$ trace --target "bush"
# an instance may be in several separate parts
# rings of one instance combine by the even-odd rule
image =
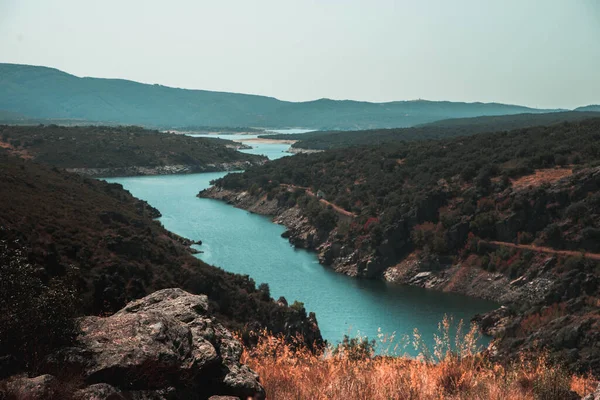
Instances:
[[[577,220],[582,217],[586,215],[588,212],[588,210],[586,206],[583,202],[572,203],[566,210],[566,213],[567,217]]]
[[[19,363],[22,368],[35,367],[37,362],[50,352],[58,347],[69,343],[76,335],[78,330],[75,318],[77,311],[76,291],[72,278],[72,272],[62,277],[47,278],[44,270],[27,262],[21,251],[15,244],[0,241],[0,310],[0,355],[12,355]]]
[[[365,337],[359,337],[351,338],[347,335],[344,335],[342,342],[335,347],[333,351],[333,356],[342,356],[351,361],[364,360],[370,358],[375,354],[376,343],[375,339],[370,341]]]

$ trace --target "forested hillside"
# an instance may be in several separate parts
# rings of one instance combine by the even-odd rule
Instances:
[[[0,155],[0,265],[2,276],[0,301],[3,310],[0,334],[0,353],[4,355],[15,352],[20,362],[33,361],[19,350],[23,340],[30,340],[28,357],[43,357],[31,351],[42,351],[46,340],[61,331],[51,331],[68,318],[79,315],[104,315],[118,310],[128,302],[163,288],[180,287],[191,292],[208,295],[211,311],[230,327],[239,330],[265,328],[290,335],[301,333],[311,340],[321,340],[316,321],[307,317],[303,309],[283,307],[271,300],[267,286],[258,289],[248,276],[236,275],[206,264],[192,256],[189,246],[191,241],[168,232],[154,219],[161,214],[145,202],[137,199],[119,185],[87,178],[6,155]],[[37,340],[40,347],[33,346]]]
[[[276,135],[262,136],[266,138],[294,140],[299,141],[291,146],[298,149],[322,150],[367,145],[378,145],[408,141],[434,139],[441,139],[487,132],[504,131],[544,125],[549,125],[563,122],[578,121],[595,117],[600,117],[600,113],[591,111],[585,112],[562,112],[535,114],[520,114],[514,115],[448,119],[409,128],[384,129],[340,132],[342,131],[321,131],[290,135]]]
[[[298,209],[311,226],[310,235],[291,227],[288,235],[292,241],[319,251],[321,261],[340,272],[361,277],[380,278],[494,299],[510,307],[497,314],[485,317],[483,325],[502,338],[501,351],[512,354],[536,343],[550,347],[554,355],[562,357],[574,368],[600,370],[600,352],[592,345],[599,332],[600,282],[600,119],[595,119],[434,141],[414,141],[396,145],[358,147],[284,158],[239,174],[231,174],[215,182],[217,187],[203,195],[237,202],[242,192],[248,197],[275,202],[280,210]]]
[[[263,96],[171,88],[156,84],[152,85],[117,79],[80,78],[52,68],[12,64],[0,64],[0,110],[21,114],[31,118],[83,120],[94,122],[143,125],[153,127],[215,126],[226,127],[237,126],[278,128],[299,127],[318,129],[357,129],[405,127],[447,118],[511,114],[543,111],[520,106],[491,103],[463,103],[424,101],[401,101],[385,103],[374,103],[323,99],[305,102],[289,102]]]
[[[177,166],[172,172],[195,172],[240,169],[251,164],[259,164],[265,161],[265,157],[241,153],[235,150],[240,145],[227,140],[208,138],[201,138],[165,133],[133,126],[125,127],[88,126],[67,127],[54,125],[26,126],[0,126],[0,146],[10,153],[61,168],[76,169],[89,175],[107,176],[144,174],[144,169],[148,169],[147,173],[169,173],[168,167]]]

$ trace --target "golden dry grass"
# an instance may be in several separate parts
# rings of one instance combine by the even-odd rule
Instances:
[[[416,331],[413,343],[421,352],[418,358],[387,356],[376,356],[361,344],[367,343],[360,339],[350,344],[316,354],[299,344],[291,345],[279,338],[263,334],[259,335],[258,345],[250,349],[245,349],[242,360],[258,373],[266,390],[268,400],[334,400],[338,399],[383,400],[406,400],[461,399],[478,400],[523,399],[556,400],[570,399],[576,393],[580,396],[591,393],[597,384],[591,377],[582,377],[569,374],[559,367],[548,362],[544,355],[506,365],[490,362],[484,354],[475,352],[476,334],[474,329],[456,339],[449,336],[449,322],[446,318],[441,325],[441,334],[435,338],[434,348],[430,351],[423,346],[423,342]]]
[[[551,183],[573,174],[573,170],[570,168],[550,168],[548,169],[544,169],[536,170],[534,174],[524,176],[517,179],[510,180],[514,189],[518,190],[530,187],[537,187],[545,183]]]

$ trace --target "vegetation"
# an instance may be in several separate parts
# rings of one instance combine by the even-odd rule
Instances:
[[[0,307],[3,311],[0,315],[0,355],[11,357],[18,366],[34,366],[49,352],[72,341],[77,333],[77,324],[73,317],[77,312],[78,307],[76,292],[76,272],[71,269],[64,272],[62,277],[58,278],[48,271],[28,262],[27,258],[18,241],[3,239],[9,235],[4,226],[0,230]],[[1,375],[7,371],[0,371]]]
[[[123,168],[135,166],[148,167],[155,167],[171,165],[188,165],[206,167],[212,164],[228,163],[240,161],[259,162],[263,161],[264,157],[241,153],[231,148],[237,144],[226,140],[207,138],[198,138],[182,135],[169,134],[136,127],[118,127],[96,126],[67,127],[54,125],[40,126],[0,126],[0,144],[4,144],[5,149],[20,156],[34,158],[40,162],[63,168]]]
[[[384,103],[372,103],[323,99],[306,102],[288,102],[269,97],[231,93],[179,89],[115,79],[80,78],[52,68],[11,64],[0,64],[0,110],[23,114],[33,118],[55,118],[172,128],[190,126],[240,126],[281,128],[290,127],[302,127],[318,129],[360,129],[410,126],[447,118],[510,114],[542,111],[519,106],[498,104],[407,101]]]
[[[3,312],[0,323],[0,357],[8,352],[24,363],[41,357],[50,349],[68,339],[71,328],[67,322],[71,317],[82,314],[93,315],[109,314],[121,308],[129,301],[163,288],[180,287],[191,292],[208,295],[212,312],[229,327],[243,331],[249,327],[263,326],[270,330],[292,336],[300,332],[313,342],[320,342],[321,338],[314,316],[308,319],[305,311],[276,305],[264,287],[257,289],[254,281],[247,276],[236,275],[206,264],[192,256],[188,246],[191,242],[167,231],[154,218],[160,215],[156,209],[137,199],[119,185],[87,178],[13,157],[0,155],[0,273],[0,302]]]
[[[419,259],[419,271],[438,272],[457,266],[456,274],[439,289],[454,290],[480,274],[492,280],[505,276],[507,288],[517,288],[519,284],[509,285],[512,281],[530,282],[540,278],[540,294],[510,303],[511,325],[504,331],[500,344],[503,354],[514,355],[534,342],[550,348],[552,357],[570,358],[569,365],[572,369],[600,371],[600,353],[592,343],[600,339],[600,323],[597,319],[600,295],[600,247],[597,240],[600,229],[600,118],[582,121],[433,141],[415,141],[396,145],[356,147],[280,159],[239,174],[230,174],[215,182],[219,186],[236,191],[247,190],[276,200],[281,207],[299,207],[318,229],[329,232],[326,245],[329,249],[345,248],[345,256],[324,252],[322,261],[348,270],[347,259],[354,259],[353,274],[377,279],[412,253]],[[565,314],[544,311],[550,307],[563,302],[567,305]],[[350,220],[341,216],[334,206],[355,214]],[[321,213],[334,213],[334,221],[319,218]],[[310,193],[320,193],[324,196],[319,202]],[[521,326],[521,318],[531,318]]]
[[[365,351],[365,338],[347,339],[336,348],[331,348],[322,353],[314,353],[302,345],[291,345],[276,337],[261,334],[257,347],[244,349],[243,361],[258,373],[270,399],[370,399],[374,400],[407,399],[465,399],[498,400],[509,399],[554,400],[577,399],[594,391],[597,384],[592,377],[573,375],[559,365],[549,363],[544,355],[537,354],[532,358],[524,357],[512,363],[500,363],[490,360],[487,353],[476,353],[473,343],[474,333],[473,329],[466,335],[453,338],[448,335],[447,324],[445,320],[435,348],[431,350],[423,348],[417,331],[412,342],[424,352],[416,359],[386,355],[377,355],[372,351]],[[377,345],[389,349],[390,343],[385,337]],[[427,354],[436,354],[438,358],[432,358]]]
[[[498,116],[489,116],[470,118],[460,118],[443,120],[410,128],[383,129],[345,132],[337,131],[311,132],[301,134],[260,136],[264,138],[298,140],[292,147],[304,149],[323,150],[369,145],[395,144],[408,141],[449,138],[487,132],[505,131],[566,122],[574,122],[600,116],[599,112],[559,112],[535,114],[522,114]]]
[[[475,206],[478,199],[499,189],[511,186],[508,180],[532,173],[537,169],[572,166],[578,168],[596,164],[600,157],[600,119],[592,119],[581,122],[534,128],[434,141],[410,142],[393,146],[361,147],[315,154],[302,154],[273,161],[263,166],[252,168],[241,174],[230,174],[216,181],[217,185],[230,189],[248,189],[255,185],[273,196],[290,197],[290,192],[280,184],[311,188],[313,192],[322,191],[328,200],[365,218],[382,214],[388,214],[387,220],[393,221],[393,214],[404,214],[427,198],[462,194],[471,195]],[[463,193],[462,184],[469,184],[470,191]]]

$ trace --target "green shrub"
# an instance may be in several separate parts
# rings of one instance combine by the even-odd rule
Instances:
[[[75,318],[77,311],[77,296],[72,277],[72,271],[61,277],[48,277],[44,269],[28,263],[21,250],[13,244],[1,240],[0,245],[0,307],[0,355],[12,355],[20,363],[19,367],[31,368],[47,354],[54,349],[71,341],[78,332]]]

